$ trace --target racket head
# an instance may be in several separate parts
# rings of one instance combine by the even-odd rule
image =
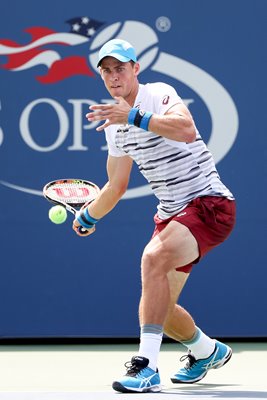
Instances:
[[[52,203],[62,205],[70,211],[75,212],[75,208],[81,208],[85,203],[89,203],[94,200],[97,196],[100,190],[98,186],[94,183],[86,180],[78,179],[59,179],[50,182],[45,185],[43,189],[43,194],[46,199]]]

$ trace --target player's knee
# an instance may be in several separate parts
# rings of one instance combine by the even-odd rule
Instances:
[[[167,249],[165,249],[163,245],[161,248],[154,249],[146,248],[143,254],[142,259],[142,272],[143,276],[149,276],[167,274],[166,267],[167,264],[166,261],[168,258],[168,254]]]

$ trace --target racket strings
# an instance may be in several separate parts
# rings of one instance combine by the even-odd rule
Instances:
[[[83,183],[69,183],[56,183],[50,186],[47,190],[47,195],[56,201],[63,201],[70,204],[83,204],[95,198],[98,192],[98,190],[91,185],[87,185]]]

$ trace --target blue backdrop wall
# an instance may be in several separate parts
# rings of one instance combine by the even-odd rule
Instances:
[[[267,328],[265,291],[267,278],[266,265],[267,246],[266,167],[267,150],[265,89],[267,64],[266,41],[266,22],[267,2],[263,0],[239,0],[137,1],[129,8],[120,0],[105,4],[83,0],[72,2],[49,0],[45,2],[11,0],[1,5],[0,22],[0,241],[1,248],[0,271],[0,338],[61,337],[135,337],[139,335],[137,312],[140,290],[140,257],[153,229],[153,217],[157,203],[135,168],[128,192],[114,211],[101,221],[95,234],[85,239],[78,238],[71,229],[71,216],[64,225],[56,226],[48,221],[49,204],[42,198],[41,189],[47,181],[64,177],[77,177],[92,180],[101,186],[106,182],[105,162],[107,153],[104,135],[95,131],[95,125],[84,118],[90,104],[110,101],[96,68],[96,55],[101,45],[110,38],[121,37],[132,42],[138,53],[142,70],[139,81],[164,81],[174,86],[190,108],[200,131],[214,155],[220,175],[236,196],[238,213],[236,228],[228,241],[208,255],[194,270],[180,301],[193,315],[197,323],[210,335],[223,337],[267,337]]]

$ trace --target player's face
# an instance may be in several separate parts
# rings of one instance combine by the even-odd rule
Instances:
[[[104,81],[106,87],[108,91],[112,97],[119,96],[123,97],[129,104],[133,103],[138,91],[138,84],[137,77],[140,68],[138,63],[134,63],[128,62],[124,63],[112,57],[107,57],[102,60],[100,71],[101,76]]]

